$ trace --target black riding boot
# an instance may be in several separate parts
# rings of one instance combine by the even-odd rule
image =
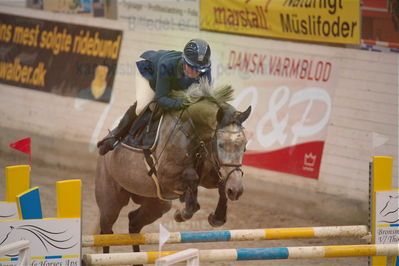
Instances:
[[[135,112],[137,104],[137,101],[135,104],[129,107],[129,108],[120,121],[117,127],[111,131],[109,132],[107,136],[97,143],[97,147],[99,148],[99,153],[100,155],[104,155],[109,151],[114,149],[114,146],[116,142],[122,138],[129,132],[130,128],[137,117],[136,113]]]

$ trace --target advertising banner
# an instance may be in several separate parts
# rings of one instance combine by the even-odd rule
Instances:
[[[251,104],[252,112],[245,124],[248,142],[246,154],[244,160],[245,165],[287,173],[317,179],[319,172],[328,125],[332,109],[334,90],[338,77],[339,61],[333,57],[327,57],[303,53],[288,52],[282,50],[250,49],[233,45],[226,50],[226,46],[215,47],[213,66],[218,82],[231,84],[236,90],[236,98],[232,104],[239,110],[243,111]]]
[[[129,30],[147,30],[163,32],[177,30],[177,31],[198,30],[199,27],[198,22],[198,2],[194,1],[182,0],[177,2],[175,1],[141,1],[119,0],[118,2],[118,19],[122,21],[127,21]]]
[[[91,15],[92,11],[92,4],[93,6],[92,0],[44,0],[43,3],[43,9],[47,11],[50,11],[62,13],[76,14],[87,15]]]
[[[122,39],[122,31],[95,27],[55,22],[51,21],[11,15],[0,13],[0,83],[23,87],[57,94],[105,102],[109,103]]]
[[[377,244],[399,244],[399,190],[390,190],[386,191],[376,191],[376,224],[375,233],[376,231],[375,242]]]
[[[71,218],[69,219],[11,220],[0,220],[0,243],[3,245],[11,244],[21,240],[28,240],[30,243],[29,247],[30,257],[30,262],[29,266],[52,265],[81,265],[81,220],[77,218]],[[18,252],[11,252],[0,256],[0,265],[14,266],[19,264]]]
[[[200,28],[206,30],[217,31],[250,35],[312,41],[336,43],[349,44],[359,44],[360,40],[360,0],[335,0],[331,1],[303,0],[269,0],[265,1],[261,0],[200,0]]]

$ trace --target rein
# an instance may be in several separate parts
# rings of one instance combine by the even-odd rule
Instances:
[[[180,114],[178,118],[175,122],[174,126],[169,135],[166,142],[165,143],[165,144],[160,153],[158,157],[158,160],[156,161],[160,161],[159,160],[162,156],[165,149],[171,138],[171,137],[173,134],[178,124],[180,123],[182,115],[183,115],[184,111],[184,108],[180,113]],[[183,134],[185,133],[184,131]],[[186,133],[185,135],[187,136]]]
[[[188,159],[191,155],[194,162],[194,167],[201,178],[200,170],[201,172],[201,167],[206,160],[210,162],[213,168],[217,174],[219,179],[218,181],[218,185],[225,185],[231,176],[235,171],[239,171],[243,177],[243,172],[241,168],[243,164],[237,164],[221,163],[217,155],[217,149],[216,145],[217,133],[220,129],[216,129],[211,140],[211,152],[208,151],[206,143],[200,136],[188,110],[189,109],[183,109],[176,120],[172,130],[170,132],[166,142],[160,153],[157,162],[154,164],[157,164],[163,153],[166,147],[177,129],[180,131],[188,138],[190,137],[188,131],[183,127],[181,122],[184,112],[187,112],[189,118],[188,120],[194,132],[195,139],[199,143],[190,150],[185,154]],[[220,169],[223,167],[229,167],[233,168],[224,179]]]

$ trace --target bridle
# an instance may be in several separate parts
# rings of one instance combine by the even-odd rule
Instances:
[[[189,122],[193,131],[195,135],[196,140],[198,144],[194,147],[193,152],[188,152],[188,156],[194,154],[195,168],[199,174],[202,165],[205,163],[205,160],[209,161],[217,174],[219,179],[218,181],[218,185],[225,185],[233,173],[237,171],[241,173],[241,177],[243,176],[243,172],[241,168],[242,163],[234,164],[236,163],[226,163],[221,161],[218,155],[217,138],[218,133],[225,131],[222,129],[217,127],[214,132],[212,137],[210,141],[210,146],[211,150],[209,153],[206,143],[206,141],[202,140],[194,123],[191,118],[191,116],[189,113]],[[231,167],[233,168],[224,178],[220,171],[222,167]],[[189,112],[186,108],[182,112],[186,111]],[[182,130],[182,127],[177,127],[181,130]],[[188,133],[183,132],[184,135]],[[236,131],[231,133],[237,133]]]
[[[203,176],[201,172],[204,168],[205,161],[209,161],[211,163],[212,167],[217,174],[219,179],[217,185],[221,196],[229,179],[235,171],[239,171],[242,178],[243,172],[241,169],[242,163],[241,165],[242,157],[239,164],[222,162],[218,155],[217,143],[218,138],[217,136],[219,132],[223,131],[223,129],[219,127],[216,128],[212,137],[208,142],[204,141],[200,136],[189,112],[188,109],[182,109],[177,119],[172,117],[175,122],[172,129],[167,136],[163,146],[157,155],[152,154],[150,150],[144,150],[143,152],[145,156],[146,165],[148,169],[148,173],[154,181],[156,185],[158,198],[162,200],[167,200],[162,197],[162,195],[157,175],[157,170],[161,158],[166,148],[175,135],[177,130],[183,133],[188,140],[188,147],[192,146],[192,137],[189,130],[185,129],[182,117],[185,111],[187,111],[189,124],[193,130],[195,139],[194,147],[187,151],[183,162],[188,159],[195,164],[191,166],[193,166],[197,174],[200,178],[198,184],[200,184]],[[221,172],[221,167],[232,167],[233,169],[229,172],[225,178],[223,176]],[[185,191],[174,191],[177,195],[182,195]],[[207,145],[211,144],[210,147],[211,152],[208,151]],[[242,127],[240,125],[240,131],[232,133],[238,133],[242,131]]]
[[[201,169],[205,161],[209,161],[217,174],[219,179],[218,181],[218,185],[225,185],[233,173],[237,171],[241,173],[241,177],[243,176],[242,163],[226,163],[221,161],[218,155],[217,138],[218,133],[225,131],[222,129],[217,127],[214,132],[212,138],[207,142],[201,138],[188,110],[189,109],[183,109],[178,116],[172,129],[167,138],[165,145],[160,153],[158,158],[161,157],[166,146],[174,135],[176,129],[184,134],[188,138],[190,138],[189,130],[185,128],[182,122],[182,119],[184,112],[188,112],[188,121],[193,131],[195,136],[194,140],[196,143],[186,154],[186,158],[191,158],[194,162],[194,167],[200,177]],[[229,167],[233,168],[224,178],[220,170],[223,167]],[[207,143],[210,144],[210,152],[207,147]],[[239,133],[235,131],[231,133]]]

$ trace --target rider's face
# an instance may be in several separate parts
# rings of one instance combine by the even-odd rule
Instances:
[[[185,75],[191,78],[197,78],[200,74],[201,73],[193,69],[188,65],[187,64],[183,64],[183,68]]]

